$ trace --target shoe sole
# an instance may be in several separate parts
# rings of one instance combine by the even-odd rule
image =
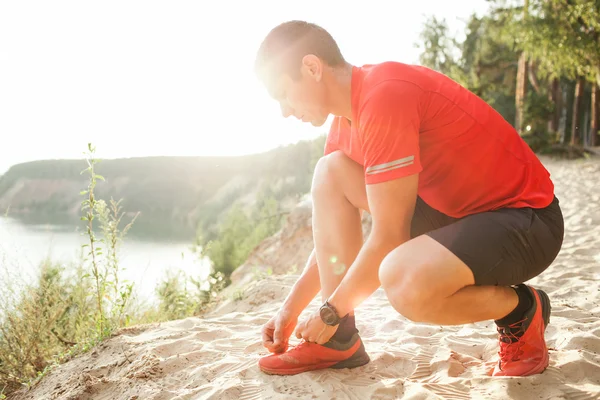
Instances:
[[[330,368],[337,369],[350,368],[354,368],[362,366],[370,362],[370,358],[366,352],[363,342],[360,346],[356,353],[348,359],[337,363],[331,366]]]

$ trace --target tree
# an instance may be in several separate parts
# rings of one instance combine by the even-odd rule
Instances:
[[[457,67],[455,57],[457,49],[455,40],[450,37],[447,22],[443,19],[439,21],[436,17],[432,17],[426,21],[420,36],[421,41],[420,46],[424,47],[419,59],[421,64],[452,77],[455,72]],[[419,43],[415,46],[419,47]]]
[[[509,121],[514,121],[515,115],[515,80],[518,55],[512,47],[506,44],[505,33],[502,27],[504,23],[504,15],[479,17],[472,15],[467,22],[465,40],[461,43],[449,37],[448,29],[444,21],[439,21],[434,16],[425,23],[421,36],[423,52],[420,57],[421,64],[444,73],[486,101]]]
[[[516,94],[515,98],[516,110],[515,127],[520,134],[523,130],[523,119],[524,103],[527,92],[528,61],[528,53],[524,49],[520,54],[518,64],[518,68],[516,86]],[[522,17],[523,21],[527,21],[528,17],[529,0],[525,0],[523,8],[523,15]]]
[[[600,3],[594,0],[526,0],[527,18],[521,20],[516,16],[520,7],[507,8],[503,6],[505,2],[497,1],[496,11],[509,15],[510,22],[505,28],[514,34],[516,47],[527,54],[536,64],[542,77],[552,80],[562,77],[577,81],[575,86],[573,116],[571,126],[571,144],[577,143],[580,124],[581,111],[580,107],[586,81],[596,85],[600,80]],[[598,121],[597,108],[592,100],[592,121]]]

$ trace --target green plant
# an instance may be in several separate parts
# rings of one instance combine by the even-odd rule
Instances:
[[[118,228],[124,215],[120,206],[121,200],[117,201],[111,198],[109,206],[103,201],[97,202],[97,213],[101,228],[107,248],[107,252],[105,260],[108,274],[113,279],[106,281],[107,287],[112,289],[113,303],[111,318],[115,326],[127,326],[130,322],[130,316],[125,314],[126,309],[133,292],[133,283],[126,281],[120,281],[120,275],[125,269],[120,266],[118,252],[119,247],[124,237],[131,228],[133,224],[139,215],[138,212],[123,229]]]
[[[93,222],[96,217],[97,201],[94,195],[94,190],[98,180],[104,180],[104,177],[95,173],[95,165],[100,161],[94,158],[95,148],[91,143],[88,143],[88,152],[85,153],[88,166],[82,173],[88,172],[90,177],[88,189],[79,193],[88,197],[82,203],[82,210],[85,214],[80,218],[84,221],[87,221],[86,228],[86,233],[89,239],[89,244],[84,244],[83,247],[89,247],[88,257],[90,257],[91,273],[95,283],[95,291],[97,308],[96,311],[97,314],[96,319],[98,332],[99,336],[105,336],[106,319],[104,313],[103,301],[106,287],[105,283],[106,277],[102,272],[100,267],[98,258],[102,255],[102,248],[96,244],[102,240],[96,238]],[[87,256],[83,261],[88,261]]]
[[[233,302],[234,301],[240,301],[244,299],[244,290],[242,287],[241,289],[237,289],[232,295]]]
[[[219,226],[218,234],[215,239],[209,241],[205,240],[200,236],[198,240],[202,248],[200,254],[210,259],[213,272],[222,274],[224,278],[224,286],[229,285],[232,272],[246,260],[252,250],[266,238],[274,234],[281,226],[285,212],[281,212],[278,201],[266,190],[259,193],[256,200],[250,210],[246,210],[239,204],[234,205]]]
[[[96,181],[104,179],[95,172],[94,147],[89,143],[87,157],[88,169],[90,178],[88,188],[80,193],[86,197],[82,204],[83,215],[82,220],[86,221],[86,234],[89,240],[81,249],[81,260],[71,265],[57,264],[48,259],[41,264],[37,281],[25,284],[20,276],[13,276],[10,270],[19,270],[17,265],[7,265],[4,259],[0,265],[6,270],[0,280],[3,294],[0,298],[0,385],[2,396],[13,392],[23,386],[29,386],[46,376],[54,367],[76,355],[87,351],[112,333],[115,328],[125,326],[138,317],[129,313],[134,285],[121,279],[118,253],[120,244],[134,222],[135,218],[121,230],[120,224],[124,216],[119,203],[111,199],[109,204],[95,197]],[[101,236],[97,236],[94,221],[98,221]]]
[[[67,273],[67,267],[47,261],[42,264],[37,281],[19,288],[19,292],[2,298],[0,309],[3,319],[0,325],[0,385],[4,385],[8,393],[18,389],[22,384],[26,384],[53,365],[53,358],[89,335],[91,330],[84,328],[93,324],[93,318],[88,317],[94,305],[87,302],[87,295],[83,300],[76,295],[80,292],[85,293],[89,291],[89,287],[82,287],[87,280],[83,281],[75,279]],[[18,282],[11,282],[18,286]]]
[[[545,152],[556,140],[554,133],[548,131],[548,121],[551,115],[554,111],[554,105],[544,93],[538,93],[534,91],[530,91],[527,95],[524,102],[524,118],[525,131],[522,136],[525,141],[531,148],[534,152]]]
[[[88,172],[89,176],[88,188],[80,193],[87,197],[82,202],[82,210],[85,214],[80,218],[86,222],[86,235],[90,242],[81,246],[88,250],[83,262],[89,262],[90,275],[93,279],[96,305],[96,315],[97,335],[101,338],[108,337],[115,328],[128,325],[131,321],[131,317],[125,313],[133,292],[133,283],[126,281],[121,281],[119,277],[123,270],[119,264],[118,251],[123,238],[131,228],[139,213],[135,215],[129,223],[121,229],[120,224],[125,213],[122,211],[121,200],[117,201],[111,198],[109,204],[95,196],[95,190],[98,180],[104,181],[104,177],[96,173],[95,165],[100,161],[95,158],[95,147],[89,142],[88,150],[85,154],[88,168],[80,173]],[[97,220],[102,234],[101,238],[96,237],[94,221]]]

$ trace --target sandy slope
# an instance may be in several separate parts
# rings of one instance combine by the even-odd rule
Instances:
[[[241,301],[232,301],[202,318],[191,318],[148,327],[125,330],[95,350],[60,367],[27,393],[20,394],[17,399],[259,399],[282,398],[357,399],[439,399],[600,399],[600,182],[600,164],[599,160],[576,162],[544,160],[555,180],[566,221],[566,234],[564,246],[557,260],[545,273],[528,282],[547,291],[554,306],[546,337],[550,349],[550,366],[543,374],[524,378],[491,378],[487,374],[497,360],[496,331],[492,322],[453,327],[443,327],[412,323],[397,314],[389,305],[383,293],[379,290],[357,310],[358,326],[373,362],[353,370],[330,370],[287,377],[268,376],[259,371],[256,364],[259,357],[266,354],[260,343],[260,327],[276,310],[296,278],[296,275],[276,275],[246,285]],[[320,304],[316,301],[304,312],[311,312]]]

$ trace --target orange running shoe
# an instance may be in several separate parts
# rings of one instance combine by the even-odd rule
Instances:
[[[263,357],[259,361],[259,368],[264,372],[268,374],[279,375],[293,375],[308,371],[329,368],[341,369],[342,368],[354,368],[367,364],[370,359],[359,336],[356,332],[351,339],[346,343],[340,343],[333,340],[321,345],[304,341],[282,354],[275,354]]]
[[[549,357],[544,336],[545,329],[549,322],[551,309],[549,297],[544,291],[523,285],[528,289],[533,299],[533,305],[525,314],[522,320],[507,327],[498,327],[500,349],[499,354],[499,361],[493,372],[493,376],[524,376],[536,374],[543,372],[549,364]],[[516,333],[523,333],[522,336],[516,336]]]

